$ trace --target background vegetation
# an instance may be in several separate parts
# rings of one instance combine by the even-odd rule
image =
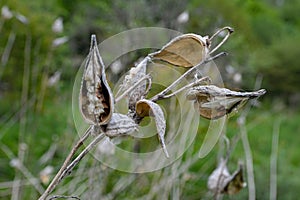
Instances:
[[[34,1],[0,0],[2,14],[0,20],[0,53],[1,57],[0,70],[0,199],[30,199],[37,198],[38,194],[47,184],[47,178],[51,178],[59,168],[62,161],[77,136],[73,121],[71,107],[72,89],[76,73],[88,51],[90,34],[96,32],[99,42],[120,32],[133,28],[152,26],[170,28],[184,33],[191,32],[210,36],[217,28],[229,25],[235,29],[235,33],[222,48],[227,50],[231,55],[219,61],[224,80],[228,87],[252,90],[257,76],[263,76],[262,87],[268,90],[259,107],[252,108],[247,119],[247,129],[253,156],[257,199],[268,199],[270,192],[270,158],[272,146],[272,138],[278,125],[280,131],[279,137],[277,179],[277,199],[294,199],[298,197],[300,154],[297,148],[300,142],[299,110],[300,96],[300,62],[298,57],[300,53],[300,20],[299,16],[300,0],[282,0],[272,1],[238,0],[224,1],[212,0],[154,1],[90,0],[83,1],[75,0]],[[161,198],[200,199],[207,196],[206,180],[216,165],[217,146],[206,158],[197,160],[191,163],[187,162],[199,148],[196,141],[187,154],[171,166],[161,171],[145,174],[127,174],[109,169],[90,158],[81,163],[77,171],[62,186],[56,193],[78,195],[84,199],[100,193],[107,198]],[[129,58],[122,60],[124,67],[118,71],[109,71],[110,78],[115,79],[129,69],[140,55],[131,54]],[[243,147],[238,143],[229,166],[233,171],[237,160],[243,156]],[[228,135],[240,134],[235,117],[228,124]],[[63,19],[63,29],[53,27],[53,22],[59,18]],[[243,189],[241,193],[229,199],[244,199],[247,195],[247,189]],[[44,176],[40,173],[48,166],[53,166],[53,172]],[[184,11],[189,16],[187,21],[178,18]],[[171,172],[178,168],[183,170],[177,170],[178,175]],[[100,177],[92,177],[93,173],[98,173]]]

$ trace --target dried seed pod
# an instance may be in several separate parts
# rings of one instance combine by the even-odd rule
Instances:
[[[130,70],[128,75],[126,75],[124,80],[122,84],[122,88],[120,90],[124,91],[135,85],[137,82],[146,76],[146,68],[148,61],[149,57],[145,57],[136,67],[132,67]],[[147,85],[147,80],[144,80],[146,81],[142,81],[136,88],[135,87],[132,91],[128,93],[128,107],[130,111],[134,111],[135,109],[136,102],[144,98],[147,94],[146,83]]]
[[[187,67],[191,67],[196,65],[206,58],[208,54],[209,50],[210,42],[208,36],[202,37],[202,36],[190,33],[191,34],[185,34],[177,37],[172,40],[164,46],[163,45],[162,49],[149,55],[153,61],[158,60],[166,62],[176,66]]]
[[[243,172],[243,165],[241,164],[239,164],[239,166],[237,170],[229,177],[226,179],[225,180],[224,185],[225,185],[222,191],[220,192],[225,193],[231,195],[236,194],[247,185],[244,181]]]
[[[159,105],[149,100],[143,99],[139,101],[138,101],[136,105],[136,112],[139,117],[152,116],[154,117],[156,125],[159,141],[165,154],[168,159],[170,157],[166,148],[164,137],[166,128],[166,122],[163,111],[162,110]]]
[[[217,119],[226,115],[233,113],[239,109],[250,99],[257,98],[265,94],[266,90],[262,89],[257,91],[251,92],[240,92],[232,91],[228,89],[224,88],[220,88],[216,86],[212,85],[205,85],[201,86],[196,86],[189,90],[186,96],[187,100],[194,100],[195,109],[197,109],[202,117],[209,119]]]
[[[207,186],[209,190],[215,193],[221,193],[226,184],[225,185],[225,180],[229,178],[230,176],[230,174],[226,165],[226,161],[222,158],[216,169],[212,172],[208,179]]]
[[[131,133],[138,130],[138,125],[129,117],[123,114],[117,113],[113,113],[111,119],[105,128],[104,132],[108,137],[127,136],[131,135],[129,134]]]
[[[217,168],[213,171],[211,175],[209,176],[207,185],[209,189],[210,190],[214,192],[219,194],[223,193],[231,195],[236,194],[243,188],[247,185],[244,181],[243,174],[243,165],[240,163],[237,170],[231,175],[230,174],[226,165],[226,161],[223,159],[221,159],[219,164]]]
[[[81,112],[85,120],[88,124],[95,125],[104,125],[108,123],[110,119],[114,109],[114,102],[112,93],[110,88],[107,82],[105,72],[105,67],[101,57],[98,49],[95,35],[91,35],[91,45],[89,54],[86,60],[81,86],[79,98]]]
[[[202,61],[206,59],[209,55],[218,49],[229,37],[233,30],[231,27],[224,27],[220,29],[210,37],[206,36],[203,37],[199,35],[190,33],[181,35],[173,39],[168,43],[160,50],[149,55],[153,62],[158,60],[165,62],[175,66],[188,67],[186,68],[192,67],[198,64]],[[221,42],[218,44],[211,50],[210,48],[212,40],[223,31],[227,30],[227,33]]]

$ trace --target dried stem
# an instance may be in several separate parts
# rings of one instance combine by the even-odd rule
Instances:
[[[65,160],[62,166],[54,178],[45,191],[39,199],[39,200],[43,200],[46,199],[49,194],[53,191],[60,181],[60,177],[67,167],[68,163],[69,163],[76,152],[83,144],[84,141],[89,137],[90,133],[91,127],[89,127],[84,134],[74,146],[69,154]]]
[[[214,49],[209,52],[209,54],[212,54],[214,52],[220,47],[224,44],[229,37],[231,33],[233,33],[234,30],[230,27],[226,26],[227,27],[222,27],[224,28],[220,29],[209,38],[210,41],[212,41],[212,39],[222,32],[222,31],[227,30],[227,34],[226,35],[223,39]]]
[[[212,80],[208,77],[203,77],[185,86],[183,86],[183,87],[168,95],[166,95],[162,97],[163,99],[170,98],[183,91],[190,88],[198,85],[202,83],[207,81],[209,82]]]
[[[74,161],[67,166],[61,174],[58,180],[58,183],[66,176],[70,174],[72,170],[82,159],[90,150],[102,140],[105,136],[105,134],[104,133],[100,133],[84,150],[78,155]]]
[[[245,153],[246,160],[246,164],[248,181],[248,199],[251,200],[255,200],[256,198],[256,193],[254,176],[253,161],[253,159],[250,145],[249,143],[247,131],[245,123],[246,123],[246,118],[250,110],[251,106],[251,104],[249,104],[249,105],[244,111],[238,119],[238,124],[240,129],[242,142]],[[260,87],[262,80],[262,76],[258,76],[256,79],[254,90]],[[255,99],[251,100],[253,101],[257,100]]]
[[[277,194],[277,165],[278,147],[279,135],[280,131],[281,119],[279,119],[274,122],[273,130],[272,143],[272,148],[270,162],[270,200],[276,200]]]
[[[69,199],[75,199],[79,200],[81,199],[75,196],[68,196],[60,195],[56,195],[48,199],[51,200],[60,198]]]
[[[177,85],[186,77],[192,73],[199,67],[208,63],[220,57],[225,56],[228,54],[224,52],[222,52],[212,57],[210,57],[202,61],[197,65],[191,68],[182,75],[175,81],[169,86],[158,94],[154,96],[150,99],[151,101],[155,102],[159,100],[164,98],[164,97],[169,91]]]
[[[0,80],[2,76],[2,75],[7,64],[8,60],[10,56],[11,51],[15,41],[16,37],[16,33],[12,31],[11,31],[6,45],[1,57],[1,63],[0,67],[1,65],[0,72]]]
[[[242,141],[244,150],[245,151],[246,163],[247,168],[248,186],[249,190],[248,194],[249,200],[255,200],[256,198],[255,185],[254,174],[253,163],[253,159],[251,149],[248,138],[248,136],[245,123],[245,118],[241,118],[240,120],[239,127],[240,125],[241,137]]]

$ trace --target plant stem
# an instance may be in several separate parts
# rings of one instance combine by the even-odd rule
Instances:
[[[43,200],[47,198],[47,197],[55,188],[59,183],[60,182],[60,178],[62,174],[65,170],[66,169],[68,164],[71,160],[74,155],[78,149],[82,146],[84,141],[88,138],[90,134],[91,126],[86,130],[86,131],[84,134],[74,146],[69,154],[65,160],[62,166],[49,185],[45,191],[41,196],[39,199],[39,200]]]
[[[186,85],[172,93],[168,95],[166,95],[162,97],[163,99],[170,98],[179,93],[185,90],[198,85],[201,83],[205,82],[206,81],[211,81],[209,77],[204,77],[200,78],[200,79],[193,82],[187,85]]]
[[[248,180],[248,199],[251,200],[255,200],[256,198],[256,193],[254,175],[253,162],[253,158],[251,149],[250,144],[248,139],[248,135],[245,123],[246,119],[242,116],[240,120],[239,126],[241,133],[241,137],[244,150],[246,159],[247,174]]]
[[[281,119],[279,119],[275,121],[273,126],[272,145],[272,149],[270,159],[270,198],[268,199],[272,200],[276,200],[277,194],[277,168],[278,152],[278,148],[280,129],[281,123]]]
[[[70,174],[72,170],[82,159],[94,146],[98,144],[98,142],[102,140],[105,136],[106,135],[102,132],[79,154],[74,161],[67,166],[61,174],[58,180],[58,183],[66,176]]]
[[[222,52],[212,57],[210,57],[202,61],[197,65],[191,68],[182,75],[175,81],[169,86],[158,94],[154,96],[150,99],[151,101],[156,102],[156,101],[161,99],[173,88],[177,85],[186,77],[193,72],[199,67],[208,63],[220,57],[228,55],[227,54],[226,52]]]

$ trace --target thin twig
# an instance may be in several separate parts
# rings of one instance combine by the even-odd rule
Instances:
[[[256,193],[254,176],[253,161],[253,159],[250,145],[249,143],[247,131],[245,123],[246,123],[246,118],[250,110],[251,106],[251,104],[249,104],[241,115],[238,119],[238,124],[240,129],[242,142],[245,153],[246,160],[246,164],[248,181],[248,199],[251,200],[255,200],[256,198]],[[262,76],[258,76],[256,79],[255,85],[254,89],[255,89],[259,88],[262,82]],[[251,100],[254,101],[256,101],[256,99]]]
[[[11,51],[15,41],[16,35],[16,33],[12,31],[11,31],[6,45],[1,58],[1,62],[0,75],[0,80],[5,69],[7,63],[10,56]]]
[[[51,200],[60,198],[67,199],[75,199],[79,200],[81,199],[75,196],[68,196],[58,195],[54,195],[56,196],[52,196],[52,197],[48,199]]]
[[[192,87],[199,85],[199,84],[204,82],[206,81],[210,81],[210,78],[208,77],[203,77],[199,79],[187,85],[186,85],[172,93],[168,95],[166,95],[162,97],[163,99],[170,98],[183,91]]]
[[[272,148],[270,162],[270,200],[276,200],[277,194],[277,165],[278,147],[279,135],[280,131],[281,119],[279,119],[274,122],[273,130],[272,143]]]
[[[39,181],[40,180],[35,179],[32,173],[23,165],[22,161],[18,159],[19,160],[15,160],[16,162],[15,168],[17,168],[26,178],[30,183],[39,193],[40,194],[41,194],[45,191],[44,190],[42,186]],[[20,182],[18,182],[18,186],[20,189]]]
[[[248,194],[249,200],[255,200],[256,198],[255,185],[254,174],[253,163],[253,159],[251,149],[248,138],[245,122],[245,118],[243,118],[241,119],[239,124],[241,133],[241,137],[245,153],[247,170],[248,184],[249,191]]]
[[[154,96],[150,99],[151,101],[155,102],[160,99],[164,97],[171,89],[178,85],[182,80],[193,72],[199,67],[208,63],[220,57],[225,56],[228,54],[224,52],[222,52],[212,57],[210,57],[200,62],[200,63],[195,66],[191,68],[182,75],[175,81],[169,86],[158,94]]]
[[[61,174],[58,180],[58,183],[66,176],[70,174],[72,170],[81,160],[90,150],[102,140],[105,136],[106,135],[102,132],[91,142],[89,144],[74,160],[74,161],[67,166]]]
[[[20,159],[16,157],[9,147],[4,144],[3,145],[0,141],[0,145],[1,149],[7,156],[11,161],[11,165],[20,171],[25,177],[32,186],[41,194],[43,191],[43,187],[42,187],[37,179],[35,179],[31,172],[25,167]],[[22,185],[20,179],[18,180],[15,179],[12,183],[12,189],[14,192],[14,187],[19,187]]]
[[[62,166],[54,178],[45,191],[39,199],[39,200],[43,200],[47,198],[47,197],[55,188],[58,184],[59,183],[59,179],[61,176],[61,175],[67,167],[68,163],[69,163],[76,152],[83,144],[84,141],[88,138],[90,134],[91,126],[86,130],[86,131],[82,137],[80,139],[74,146],[69,154],[65,160]]]

